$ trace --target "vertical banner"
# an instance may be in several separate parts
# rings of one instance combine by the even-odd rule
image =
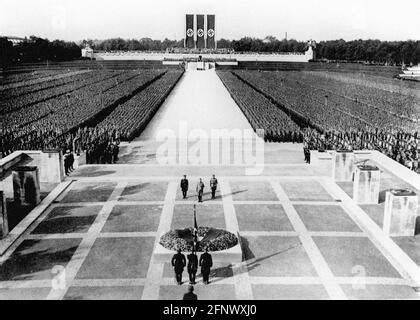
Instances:
[[[197,20],[197,48],[201,49],[205,48],[205,40],[204,35],[205,37],[204,30],[204,15],[198,15],[196,16]]]
[[[215,30],[215,15],[207,15],[207,49],[216,49]]]
[[[194,48],[194,15],[190,14],[187,14],[186,17],[186,26],[185,43],[185,47],[188,48]]]

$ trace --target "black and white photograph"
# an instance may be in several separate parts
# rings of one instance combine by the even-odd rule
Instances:
[[[0,0],[0,303],[15,300],[128,300],[156,301],[156,319],[193,319],[238,316],[254,319],[263,311],[258,301],[307,300],[420,300],[420,2],[416,0],[178,0],[19,0]]]

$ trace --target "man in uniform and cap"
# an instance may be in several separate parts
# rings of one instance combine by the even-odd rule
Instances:
[[[190,284],[195,284],[195,280],[198,267],[198,259],[196,254],[195,253],[194,248],[191,253],[187,256],[188,260],[187,270],[189,275]]]
[[[204,191],[204,186],[205,188],[203,181],[202,183],[202,179],[200,177],[198,184],[197,182],[196,190],[198,198],[198,202],[202,202],[202,198]]]
[[[186,264],[186,260],[184,255],[181,253],[181,249],[178,249],[176,254],[173,257],[171,261],[171,263],[174,268],[175,275],[178,286],[182,284],[182,273]]]
[[[69,151],[68,149],[64,155],[64,164],[65,174],[68,175],[69,175],[70,165],[70,150]]]
[[[214,174],[213,174],[211,179],[210,180],[210,185],[211,189],[212,199],[215,199],[215,196],[217,188],[218,183],[217,179],[216,179]]]
[[[183,199],[186,199],[187,195],[188,187],[189,183],[187,177],[186,179],[186,174],[185,176],[184,174],[183,179],[181,179],[180,185],[183,197]]]
[[[208,252],[208,248],[206,247],[205,251],[200,257],[199,266],[201,266],[201,271],[203,278],[204,285],[209,283],[209,280],[210,270],[213,264],[211,255]]]

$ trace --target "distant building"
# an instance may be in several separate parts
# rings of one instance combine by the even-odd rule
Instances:
[[[85,58],[88,58],[93,59],[94,57],[94,50],[88,46],[87,46],[81,50],[81,56]]]
[[[23,42],[28,39],[12,36],[5,36],[4,38],[8,39],[7,40],[12,42],[13,46],[17,45]]]

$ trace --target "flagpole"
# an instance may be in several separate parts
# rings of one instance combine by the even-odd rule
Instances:
[[[198,227],[196,217],[196,204],[193,205],[194,219],[194,223],[193,221],[194,226],[193,230],[194,243],[193,247],[195,252],[197,251],[198,233]]]

